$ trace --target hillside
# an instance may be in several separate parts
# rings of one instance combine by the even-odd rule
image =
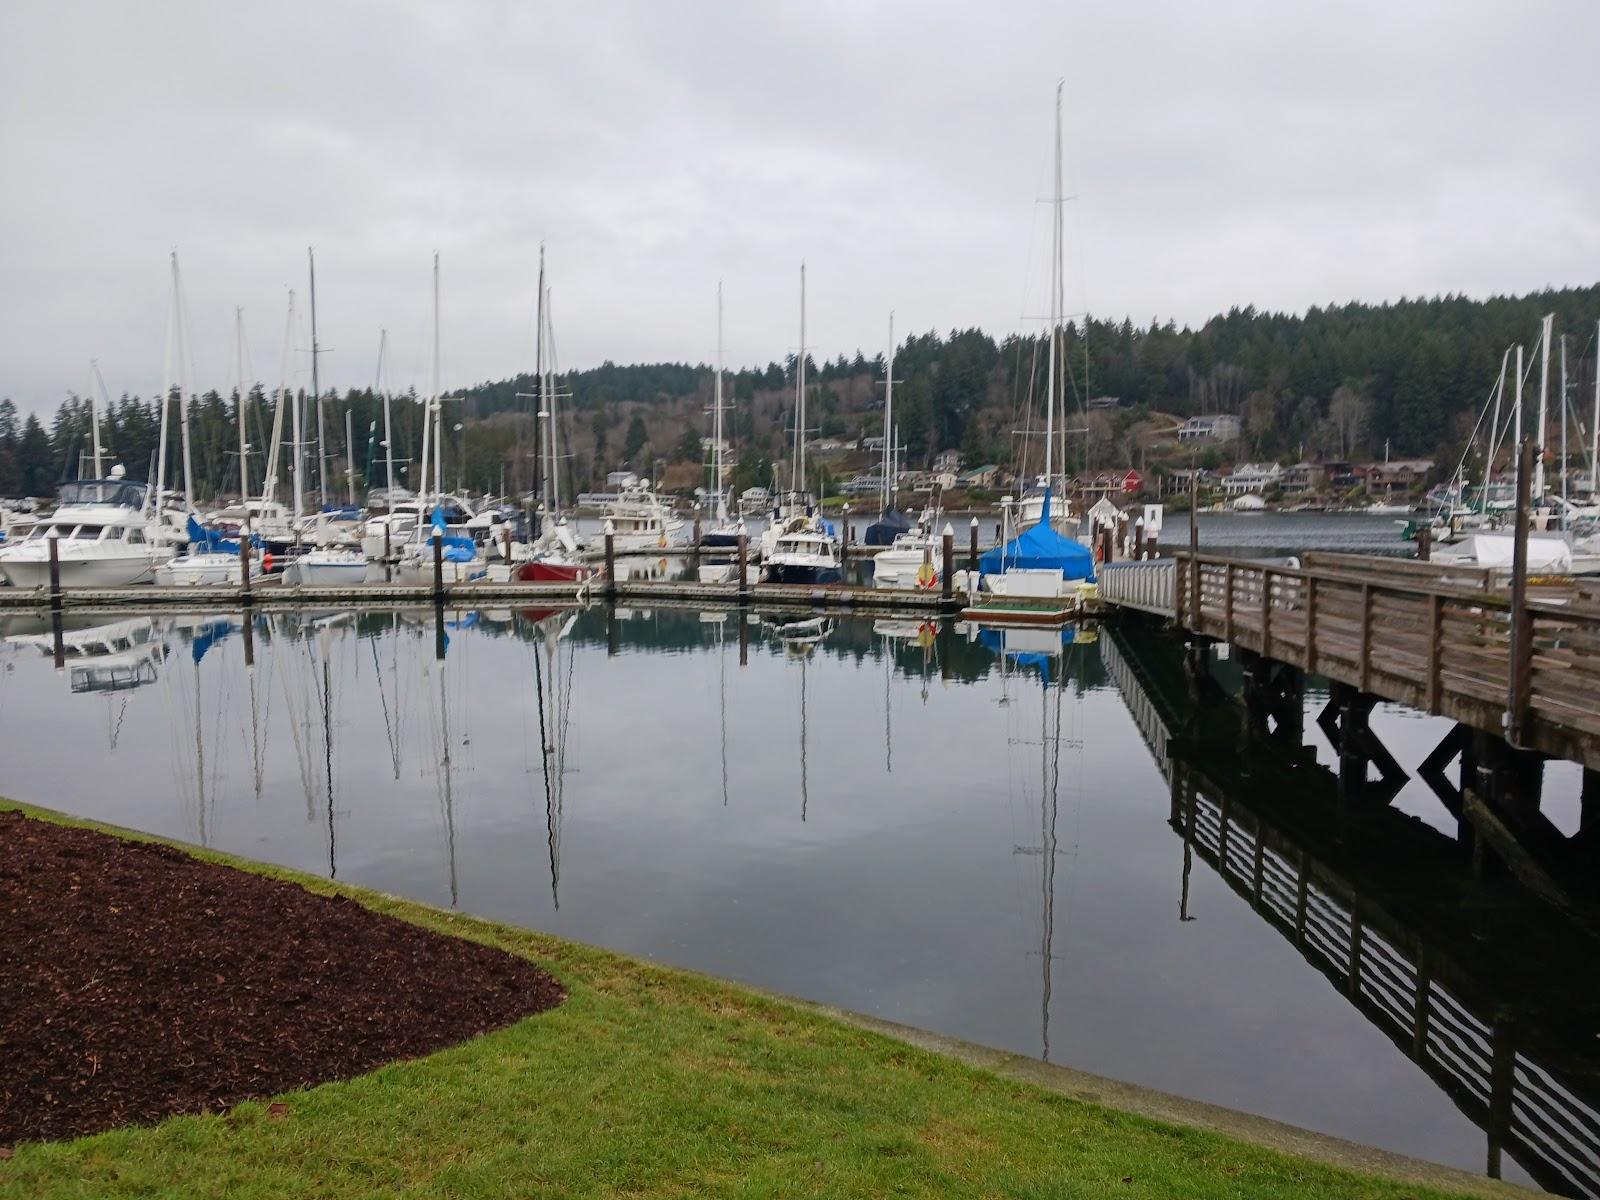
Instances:
[[[1176,447],[1162,431],[1193,415],[1228,413],[1240,417],[1240,441],[1207,449],[1212,458],[1357,458],[1384,453],[1455,458],[1498,374],[1503,351],[1519,340],[1532,351],[1543,313],[1555,312],[1557,332],[1567,334],[1571,395],[1580,417],[1590,411],[1599,284],[1516,297],[1418,299],[1380,305],[1353,303],[1289,315],[1238,308],[1195,327],[1095,320],[1067,325],[1064,343],[1074,448],[1093,467],[1175,458]],[[909,466],[926,465],[940,450],[959,449],[967,463],[990,462],[1019,469],[1030,418],[1044,387],[1044,339],[1034,336],[994,337],[971,329],[909,336],[896,352],[896,415]],[[562,374],[567,486],[582,490],[622,464],[647,473],[678,465],[670,479],[692,478],[708,425],[712,370],[704,364],[607,364]],[[529,486],[531,415],[516,393],[534,390],[531,377],[483,383],[458,393],[461,430],[445,439],[446,479],[476,489],[517,491]],[[87,438],[87,404],[69,399],[48,428],[0,400],[0,494],[46,493],[56,479],[72,476]],[[793,362],[730,371],[730,430],[746,481],[764,478],[767,460],[785,458],[793,412]],[[881,431],[883,358],[858,352],[811,364],[807,423],[813,437],[850,439]],[[190,401],[201,494],[237,489],[235,405],[215,392]],[[112,405],[104,429],[108,443],[136,477],[145,473],[156,443],[155,405],[127,395]],[[354,417],[357,473],[382,457],[371,430],[382,406],[370,391],[333,398],[328,427],[341,436],[347,407]],[[395,401],[397,455],[405,461],[420,449],[420,404],[408,396]],[[265,444],[267,418],[256,404],[247,416],[251,444]],[[343,446],[330,472],[343,493]],[[1110,397],[1117,404],[1088,411],[1087,399]]]

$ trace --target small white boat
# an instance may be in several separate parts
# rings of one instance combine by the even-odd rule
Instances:
[[[624,488],[618,498],[604,509],[603,518],[611,530],[614,549],[628,551],[668,548],[677,543],[684,524],[682,518],[674,516],[657,495],[650,488],[650,480],[645,480]]]
[[[367,579],[368,562],[360,551],[341,546],[324,546],[302,553],[286,570],[287,581],[309,587],[330,587],[359,585]]]
[[[776,540],[773,552],[764,564],[764,578],[771,583],[801,585],[820,585],[842,582],[842,571],[838,544],[817,518],[799,518],[790,522]]]

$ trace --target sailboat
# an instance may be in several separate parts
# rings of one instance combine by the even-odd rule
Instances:
[[[187,519],[188,544],[185,552],[158,567],[155,574],[156,582],[165,586],[196,586],[240,584],[242,571],[247,570],[252,579],[260,574],[260,557],[248,551],[241,553],[241,540],[251,539],[250,514],[246,511],[236,529],[237,538],[229,539],[221,532],[207,528],[191,513]],[[246,435],[246,404],[248,397],[244,375],[242,308],[236,308],[235,332],[237,405],[236,410],[239,440],[240,497],[248,497],[248,445]],[[181,418],[187,444],[187,408],[185,404]],[[191,491],[188,476],[188,456],[185,452],[186,494]]]
[[[431,510],[429,522],[416,525],[412,539],[403,549],[397,570],[401,582],[413,584],[431,582],[434,575],[432,540],[436,538],[441,542],[441,576],[444,583],[462,583],[489,578],[489,566],[472,537],[450,533],[444,509],[446,499],[442,485],[442,401],[440,385],[440,337],[439,254],[435,252],[433,260],[433,313],[432,372],[430,394],[425,404],[422,455],[422,484],[418,495],[429,498],[431,481],[433,495],[427,502]]]
[[[1052,202],[1052,252],[1049,307],[1049,327],[1043,470],[1029,494],[1022,496],[1016,506],[1016,527],[1019,531],[1039,522],[1047,510],[1046,497],[1054,491],[1059,480],[1055,464],[1058,437],[1062,472],[1065,468],[1065,392],[1063,377],[1065,364],[1061,336],[1064,303],[1062,145],[1061,109],[1063,84],[1058,81],[1055,98],[1054,187]],[[1056,515],[1057,527],[1065,527],[1070,516],[1060,493],[1056,492],[1056,499],[1061,509]],[[1057,427],[1058,406],[1061,424]]]
[[[724,428],[723,415],[725,408],[723,389],[723,289],[719,280],[717,292],[717,351],[713,398],[713,416],[712,447],[714,468],[712,505],[713,521],[710,527],[703,530],[698,545],[703,550],[736,551],[743,532],[743,523],[729,523],[728,495],[724,473]]]
[[[540,494],[540,510],[545,520],[532,545],[526,548],[526,560],[514,569],[516,578],[525,582],[583,582],[593,574],[593,568],[582,561],[576,530],[561,512],[559,476],[559,446],[560,428],[556,409],[557,397],[554,382],[554,351],[549,292],[545,282],[544,247],[540,248],[538,320],[536,343],[536,370],[538,377],[536,422],[544,424],[536,464],[536,489]],[[547,339],[551,353],[546,355]]]
[[[896,344],[894,333],[894,317],[892,311],[889,316],[889,348],[885,378],[884,455],[881,471],[881,503],[879,520],[868,525],[863,537],[863,543],[868,546],[892,546],[898,538],[911,531],[911,522],[905,513],[894,508],[898,481],[898,456],[895,445],[893,418],[892,391],[894,380],[894,359]]]
[[[979,565],[984,589],[998,595],[1033,598],[1061,598],[1070,592],[1069,584],[1094,580],[1092,552],[1081,543],[1059,532],[1052,524],[1056,422],[1060,341],[1062,276],[1062,204],[1061,119],[1062,84],[1058,82],[1055,100],[1055,139],[1051,293],[1044,465],[1034,508],[1035,497],[1025,497],[1018,506],[1019,525],[1034,524],[981,557]]]
[[[765,580],[771,583],[809,585],[839,583],[843,577],[837,540],[816,512],[805,483],[805,419],[807,347],[805,343],[805,266],[802,262],[800,294],[800,346],[796,360],[796,398],[793,460],[790,492],[776,502],[772,523],[763,531],[761,544]]]

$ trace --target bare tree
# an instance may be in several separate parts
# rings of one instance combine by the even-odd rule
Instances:
[[[1333,394],[1329,408],[1329,418],[1338,432],[1340,459],[1349,459],[1355,454],[1365,435],[1370,413],[1370,401],[1348,386],[1340,386]]]

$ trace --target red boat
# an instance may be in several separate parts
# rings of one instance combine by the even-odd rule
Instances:
[[[535,559],[524,563],[518,568],[517,577],[522,582],[555,583],[572,583],[583,582],[592,574],[593,568],[585,564],[546,559]]]

